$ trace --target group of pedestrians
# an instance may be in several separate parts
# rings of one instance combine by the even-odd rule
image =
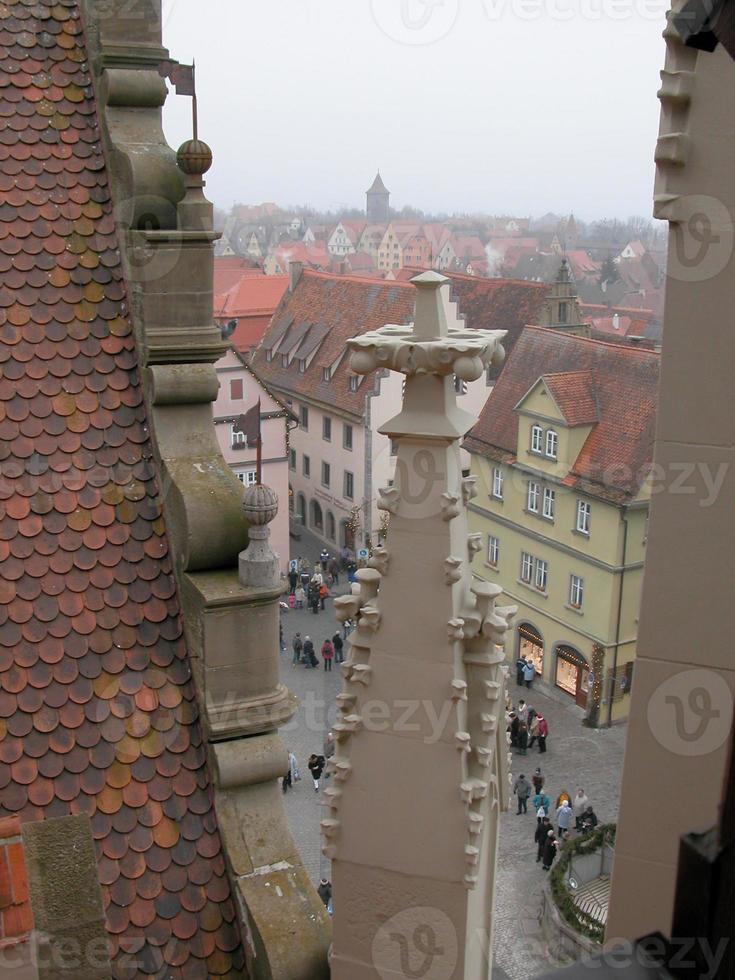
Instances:
[[[549,733],[548,723],[543,715],[522,699],[520,699],[516,708],[509,704],[506,714],[507,730],[510,736],[510,744],[512,748],[517,748],[519,755],[526,755],[528,749],[533,747],[537,742],[540,755],[547,751],[547,740]]]
[[[302,640],[301,633],[297,631],[292,640],[292,668],[302,663],[305,668],[316,668],[319,664],[319,659],[316,654],[314,644],[307,634]],[[339,664],[344,662],[344,641],[342,635],[338,629],[332,637],[324,640],[320,652],[325,671],[331,671],[333,661]]]
[[[549,871],[559,850],[574,832],[584,834],[595,828],[599,822],[587,795],[581,787],[572,799],[565,790],[560,793],[552,810],[551,799],[545,791],[545,779],[540,768],[536,768],[530,782],[524,774],[519,775],[515,782],[513,791],[517,798],[517,815],[528,813],[528,804],[533,794],[532,803],[537,819],[534,838],[537,848],[536,863],[542,863],[543,871]]]

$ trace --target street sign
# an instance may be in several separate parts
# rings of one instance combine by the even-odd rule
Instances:
[[[357,555],[360,560],[367,560],[369,557],[369,549],[363,548],[358,550]]]

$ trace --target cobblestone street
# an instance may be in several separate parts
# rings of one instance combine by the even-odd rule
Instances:
[[[285,803],[292,830],[309,875],[317,884],[321,875],[329,876],[328,862],[321,854],[319,827],[322,812],[306,764],[311,752],[323,752],[324,738],[335,717],[334,697],[341,690],[342,674],[336,664],[331,672],[325,672],[321,663],[318,669],[291,666],[291,640],[296,630],[311,637],[318,655],[323,641],[338,629],[331,597],[317,616],[307,610],[284,612],[282,618],[286,650],[281,653],[282,678],[299,699],[299,711],[291,723],[281,730],[286,744],[297,756],[302,778],[287,795]],[[546,789],[553,803],[563,789],[573,796],[578,786],[584,788],[601,823],[616,820],[626,727],[622,726],[598,732],[582,727],[580,711],[561,692],[533,690],[526,697],[547,719],[550,731],[547,754],[541,755],[533,748],[525,758],[514,754],[512,774],[530,776],[539,764],[546,779]],[[537,916],[545,874],[535,860],[536,847],[533,838],[536,822],[531,806],[527,815],[517,815],[514,799],[510,811],[501,817],[500,844],[495,907],[495,960],[499,979],[504,975],[511,980],[527,980],[549,968],[539,936]],[[322,546],[304,531],[299,542],[292,541],[292,555],[302,554],[313,561]],[[349,589],[343,576],[333,593],[338,596]],[[521,692],[511,677],[511,695],[516,702]]]

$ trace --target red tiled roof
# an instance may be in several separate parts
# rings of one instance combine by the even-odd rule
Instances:
[[[36,0],[33,7],[10,2],[2,22],[4,107],[13,109],[0,136],[0,378],[2,479],[0,497],[0,813],[26,821],[87,812],[95,839],[114,977],[213,977],[240,970],[244,959],[218,831],[160,497],[106,171],[78,6],[71,0]]]
[[[307,396],[360,416],[363,412],[365,392],[372,383],[369,379],[363,381],[357,393],[349,390],[348,358],[344,358],[329,382],[322,379],[322,368],[331,367],[345,350],[346,340],[389,323],[405,324],[412,321],[416,290],[403,276],[413,277],[424,270],[399,270],[401,280],[381,280],[333,275],[305,270],[292,293],[286,292],[266,334],[254,355],[254,365],[266,383],[280,390]],[[548,295],[549,287],[543,284],[497,279],[481,279],[469,276],[450,274],[451,293],[469,328],[506,329],[511,346],[525,324],[536,319]],[[310,328],[326,333],[315,356],[302,374],[298,368],[298,356],[285,368],[277,354],[269,363],[265,350],[277,348],[277,344],[289,330],[288,339],[305,332]]]
[[[251,260],[235,256],[224,256],[214,258],[213,290],[215,297],[215,309],[217,305],[216,298],[225,294],[246,276],[253,276],[258,277],[263,275],[262,269]]]
[[[593,378],[589,371],[572,371],[553,374],[545,374],[542,379],[569,427],[594,424],[600,420]]]
[[[285,275],[261,276],[245,275],[223,296],[218,304],[215,296],[214,314],[220,318],[235,318],[262,315],[266,314],[271,315],[278,305],[288,285],[289,278]]]
[[[20,821],[17,816],[0,818],[0,949],[28,940],[33,928],[33,919],[29,898],[28,883]]]
[[[517,454],[518,414],[515,407],[540,377],[585,373],[592,379],[599,416],[564,482],[592,495],[618,503],[628,502],[638,493],[652,462],[660,357],[656,352],[595,341],[546,328],[527,327],[522,333],[488,399],[478,422],[466,438],[464,446],[471,451],[490,458],[511,462]],[[589,409],[589,393],[582,394],[581,412]],[[572,407],[565,402],[567,411],[572,413]]]

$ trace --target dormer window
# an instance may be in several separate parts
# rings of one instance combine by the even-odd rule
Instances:
[[[281,364],[284,368],[288,366],[288,355],[286,354],[282,354],[281,357]]]
[[[355,375],[351,375],[349,378],[349,390],[352,392],[356,392],[359,386],[360,380],[359,376]]]
[[[298,366],[299,364],[299,372],[301,373],[305,373],[306,367],[306,360],[304,359],[299,359]]]
[[[543,431],[541,426],[537,425],[533,425],[531,429],[531,452],[542,454],[543,438]]]
[[[273,351],[270,349],[266,349],[265,354],[266,358],[266,362],[270,363],[272,361],[273,357]]]
[[[545,453],[548,458],[556,460],[557,459],[558,437],[557,433],[553,430],[548,430],[546,433],[546,449]]]
[[[322,380],[326,382],[331,381],[331,369],[328,367],[322,367]]]

